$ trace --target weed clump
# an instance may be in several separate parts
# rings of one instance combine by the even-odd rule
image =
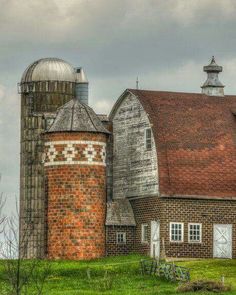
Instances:
[[[108,276],[108,271],[106,270],[103,276],[92,277],[91,274],[90,269],[87,269],[87,276],[91,289],[103,292],[106,291],[111,290],[113,285],[113,276],[109,275]]]
[[[231,286],[229,285],[227,285],[219,281],[202,280],[198,280],[196,281],[188,282],[180,285],[177,289],[178,292],[194,292],[203,291],[219,293],[222,292],[229,291],[231,290]]]

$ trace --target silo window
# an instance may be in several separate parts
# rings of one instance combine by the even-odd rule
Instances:
[[[152,135],[151,128],[147,128],[146,130],[145,128],[145,140],[146,150],[151,150],[152,148]]]

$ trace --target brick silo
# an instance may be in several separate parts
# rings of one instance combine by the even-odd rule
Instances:
[[[74,67],[65,61],[57,58],[43,58],[32,63],[25,71],[19,84],[19,91],[21,94],[21,147],[20,180],[20,251],[21,257],[30,258],[40,258],[44,257],[45,251],[45,241],[46,237],[45,226],[45,201],[44,174],[42,160],[43,150],[42,133],[48,128],[55,117],[56,110],[76,96],[80,95],[81,89],[83,89],[83,97],[87,102],[88,88],[88,83],[82,68],[79,72]]]
[[[105,255],[105,221],[106,199],[106,165],[105,157],[108,132],[91,108],[75,99],[73,99],[58,110],[58,112],[53,124],[44,136],[45,150],[45,174],[47,183],[46,187],[47,195],[47,223],[48,227],[47,234],[47,249],[48,257],[52,259],[91,259],[101,257]]]

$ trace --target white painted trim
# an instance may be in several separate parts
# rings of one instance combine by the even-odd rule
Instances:
[[[147,223],[143,223],[142,225],[141,223],[141,243],[146,244],[148,243],[148,236],[146,241],[145,239],[144,241],[144,228],[147,227],[147,232],[148,230],[148,224]]]
[[[188,243],[194,244],[198,244],[202,243],[202,223],[188,223]],[[200,240],[198,241],[191,241],[190,238],[190,225],[199,225],[200,227]]]
[[[175,243],[183,243],[184,241],[184,223],[180,222],[170,222],[169,231],[169,236],[170,242]],[[181,236],[181,240],[179,241],[172,240],[171,236],[172,236],[171,234],[172,224],[181,224],[181,230],[182,228]]]
[[[150,256],[154,258],[159,258],[160,256],[160,221],[154,220],[151,221],[150,236]],[[156,232],[158,236],[158,237],[155,241],[153,238],[155,234],[155,231],[153,230],[157,230]]]
[[[121,245],[125,245],[127,242],[126,236],[126,232],[116,232],[116,244]],[[124,235],[124,242],[118,242],[118,234],[120,234]]]
[[[227,258],[232,259],[233,249],[233,225],[231,224],[213,224],[213,258]],[[216,253],[215,236],[215,232],[218,225],[218,227],[221,226],[225,226],[230,228],[230,235],[231,239],[230,244],[230,251],[231,249],[230,257],[219,257],[215,255]]]
[[[97,162],[81,161],[57,161],[55,162],[48,162],[44,163],[44,166],[50,166],[67,165],[76,165],[74,164],[81,165],[93,165],[106,166],[106,163],[101,162]]]
[[[50,145],[67,144],[91,144],[95,145],[106,146],[106,143],[104,142],[94,141],[78,140],[63,140],[59,141],[51,141],[45,142],[45,145],[50,146]]]

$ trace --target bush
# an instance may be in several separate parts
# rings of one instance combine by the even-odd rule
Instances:
[[[180,285],[177,289],[178,292],[192,292],[205,291],[209,291],[217,293],[220,292],[229,291],[231,290],[231,286],[223,284],[222,282],[218,281],[200,280],[196,281],[194,281],[186,283]]]

